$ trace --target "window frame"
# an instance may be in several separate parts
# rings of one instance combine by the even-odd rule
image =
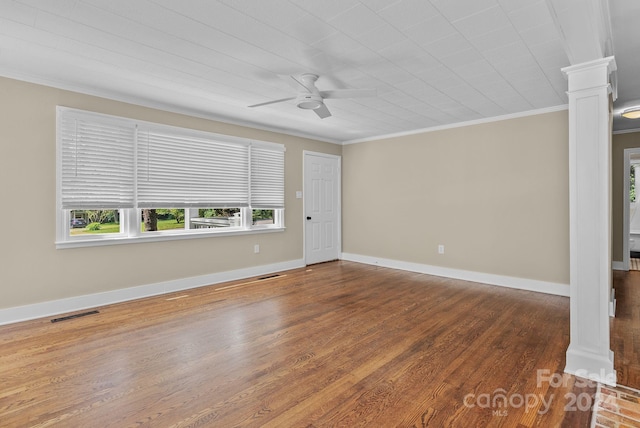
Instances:
[[[56,239],[55,244],[58,249],[160,241],[173,240],[208,238],[212,237],[261,233],[281,232],[285,230],[285,208],[251,208],[249,199],[247,207],[240,207],[242,221],[239,227],[202,228],[194,229],[179,229],[145,232],[141,231],[141,216],[142,208],[138,207],[130,208],[113,208],[119,210],[120,228],[120,233],[71,235],[70,221],[72,209],[62,209],[62,150],[61,135],[59,129],[59,118],[61,113],[67,111],[114,120],[133,126],[157,127],[159,129],[170,129],[175,132],[183,132],[187,135],[196,135],[220,141],[248,145],[256,144],[257,147],[271,146],[284,153],[286,149],[283,144],[260,141],[166,125],[70,108],[57,105],[56,138]],[[274,224],[260,225],[252,225],[252,209],[274,209]],[[185,211],[185,219],[190,210],[197,210],[197,207],[183,207]],[[131,144],[137,144],[135,140]]]

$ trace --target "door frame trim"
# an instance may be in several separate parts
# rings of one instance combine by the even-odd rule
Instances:
[[[341,166],[342,156],[306,150],[303,150],[303,163],[302,167],[303,175],[303,211],[302,215],[303,235],[303,260],[307,266],[307,256],[306,245],[307,241],[306,230],[306,192],[309,190],[306,178],[306,162],[307,156],[312,156],[323,157],[337,160],[338,165],[337,184],[336,204],[338,213],[337,226],[337,241],[338,258],[342,259],[342,215],[341,192],[342,188],[341,179],[342,175]]]
[[[631,156],[640,154],[640,148],[629,148],[624,149],[623,188],[623,236],[623,270],[627,272],[630,268],[630,251],[629,247],[630,231],[630,207],[629,202],[630,182],[629,178],[630,174]]]

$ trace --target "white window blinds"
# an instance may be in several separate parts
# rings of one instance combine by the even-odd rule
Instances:
[[[251,150],[251,193],[250,204],[252,208],[265,209],[275,209],[284,208],[284,148],[277,149],[269,148],[258,145],[252,145]]]
[[[58,115],[59,178],[62,196],[61,205],[63,209],[106,209],[129,208],[134,207],[134,148],[132,142],[134,138],[134,127],[106,117],[63,110]]]
[[[140,128],[138,135],[137,201],[140,208],[180,207],[210,207],[214,208],[233,207],[246,207],[249,203],[249,164],[248,145],[238,144],[227,144],[191,136],[182,133]]]
[[[272,209],[284,208],[284,146],[280,144],[260,142],[121,118],[59,107],[58,112],[58,127],[61,205],[63,209],[171,208],[199,208],[250,207]]]

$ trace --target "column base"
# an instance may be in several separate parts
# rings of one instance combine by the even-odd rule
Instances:
[[[604,355],[575,348],[570,345],[566,353],[566,361],[565,372],[573,375],[592,380],[611,386],[616,386],[617,377],[613,362],[613,352],[609,351]]]

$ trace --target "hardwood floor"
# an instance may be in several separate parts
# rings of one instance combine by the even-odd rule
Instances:
[[[272,278],[241,281],[98,308],[100,313],[54,323],[46,319],[0,327],[0,425],[10,427],[116,427],[145,426],[162,427],[231,426],[300,427],[356,426],[379,427],[522,427],[589,426],[591,398],[596,389],[562,373],[569,332],[569,299],[346,262],[334,262],[286,272]]]
[[[611,323],[611,341],[614,354],[614,367],[617,373],[617,383],[636,389],[640,389],[640,271],[614,271],[613,279],[617,303],[616,314]]]

